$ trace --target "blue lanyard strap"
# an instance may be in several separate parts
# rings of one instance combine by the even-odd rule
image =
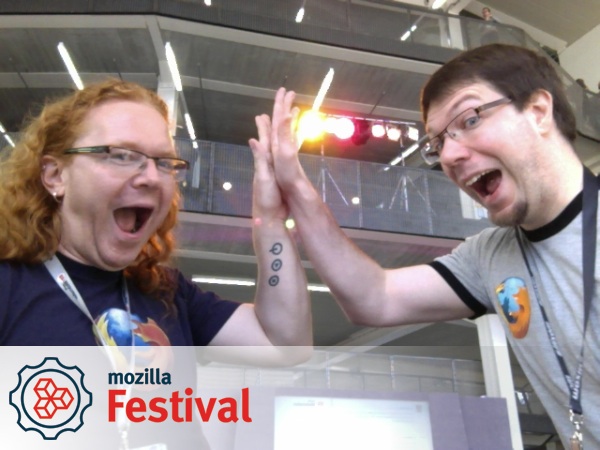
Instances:
[[[581,403],[581,388],[583,371],[584,343],[588,320],[590,315],[591,307],[595,286],[595,267],[597,232],[598,186],[600,181],[584,166],[583,210],[582,219],[582,256],[584,299],[584,312],[582,344],[574,379],[571,375],[563,356],[558,347],[557,339],[541,301],[541,298],[532,266],[527,258],[520,228],[515,231],[520,250],[527,268],[546,329],[554,352],[568,387],[570,395],[571,420],[578,427],[577,421],[582,421],[583,411]]]

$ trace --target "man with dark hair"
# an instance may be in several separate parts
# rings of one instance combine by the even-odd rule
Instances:
[[[295,93],[279,89],[273,113],[274,127],[266,114],[256,118],[260,138],[249,142],[253,148],[271,147],[273,174],[295,221],[309,258],[349,318],[355,323],[370,326],[386,326],[474,317],[493,312],[501,317],[514,352],[558,430],[564,445],[585,442],[585,448],[600,448],[600,415],[593,412],[600,403],[600,366],[597,349],[600,330],[596,288],[599,282],[596,251],[598,182],[574,152],[575,120],[556,72],[546,58],[524,48],[495,44],[464,52],[440,68],[430,79],[422,91],[423,118],[428,137],[420,152],[428,163],[438,162],[457,186],[485,207],[496,226],[466,240],[451,253],[425,265],[386,270],[355,246],[344,234],[303,171],[297,156],[297,143],[291,128],[299,112],[292,105]]]
[[[482,8],[482,18],[486,21],[497,22],[497,21],[493,16],[489,7],[486,7]]]

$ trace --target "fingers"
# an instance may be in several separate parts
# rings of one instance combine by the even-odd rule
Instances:
[[[273,108],[273,112],[272,116],[273,120],[272,123],[273,129],[277,129],[281,121],[283,116],[285,115],[285,111],[284,100],[287,94],[285,88],[279,88],[276,94]]]
[[[255,120],[258,132],[258,139],[250,139],[249,144],[255,156],[255,161],[263,161],[272,166],[272,156],[280,154],[290,156],[291,152],[296,153],[298,149],[297,135],[294,129],[298,121],[299,109],[292,106],[295,99],[295,92],[281,88],[277,90],[274,102],[272,118],[265,114],[256,117]]]
[[[271,130],[271,122],[269,116],[264,114],[254,117],[258,132],[258,140],[253,138],[248,141],[254,157],[255,168],[257,175],[264,176],[268,174],[271,170],[270,140]]]
[[[278,152],[281,144],[286,151],[290,145],[295,146],[296,139],[293,129],[293,125],[295,125],[298,114],[292,106],[295,99],[295,92],[291,91],[286,91],[285,88],[280,88],[276,94],[273,111],[273,117],[271,133],[271,148],[274,153]]]

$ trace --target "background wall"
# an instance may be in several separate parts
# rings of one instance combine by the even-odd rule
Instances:
[[[559,54],[561,64],[574,79],[583,78],[590,90],[594,92],[598,92],[598,84],[600,81],[600,24],[591,31]]]

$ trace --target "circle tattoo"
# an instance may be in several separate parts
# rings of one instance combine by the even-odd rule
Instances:
[[[275,259],[272,264],[270,268],[274,271],[278,271],[281,269],[282,265],[282,261],[279,259]]]
[[[282,252],[283,248],[282,244],[280,243],[275,243],[269,251],[271,253],[275,255],[279,255]]]
[[[270,277],[268,281],[269,285],[273,287],[279,284],[279,277],[276,275],[274,275]]]

